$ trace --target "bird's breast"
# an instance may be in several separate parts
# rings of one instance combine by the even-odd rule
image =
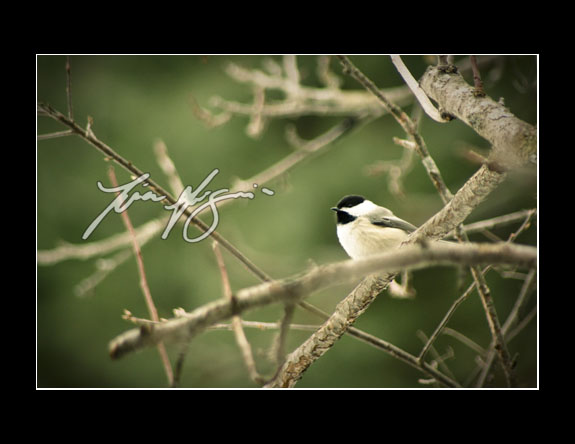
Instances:
[[[375,226],[365,219],[358,218],[355,222],[337,226],[337,233],[340,243],[346,252],[351,258],[356,259],[382,253],[398,247],[403,241],[407,239],[408,234],[402,230],[394,228]]]

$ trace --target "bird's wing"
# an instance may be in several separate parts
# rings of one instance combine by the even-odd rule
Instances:
[[[383,227],[395,228],[400,229],[408,233],[415,231],[417,227],[397,217],[392,214],[382,213],[369,214],[369,218],[372,224]]]

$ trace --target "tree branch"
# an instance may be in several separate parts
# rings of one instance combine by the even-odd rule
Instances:
[[[149,325],[127,331],[110,342],[109,348],[112,358],[118,358],[144,347],[151,346],[160,341],[179,342],[187,340],[205,330],[207,327],[237,314],[276,302],[290,303],[296,302],[317,290],[352,281],[377,271],[395,272],[407,268],[412,269],[435,265],[448,264],[468,265],[490,263],[508,263],[531,268],[535,266],[537,258],[536,248],[509,244],[475,244],[457,245],[433,243],[422,247],[418,245],[408,246],[392,252],[360,260],[349,260],[319,267],[305,274],[277,281],[268,282],[236,292],[234,304],[229,300],[221,299],[201,307],[183,317],[172,319],[157,325]],[[288,357],[285,366],[291,362]]]
[[[465,183],[455,195],[452,200],[430,219],[416,230],[410,237],[410,242],[422,241],[426,239],[441,239],[463,222],[470,213],[505,179],[506,175],[498,171],[490,169],[486,163]]]
[[[441,108],[454,115],[472,128],[481,136],[492,144],[492,151],[488,159],[495,168],[509,169],[536,162],[537,134],[535,127],[517,118],[506,108],[489,97],[477,97],[474,93],[474,88],[466,82],[459,73],[444,73],[436,66],[430,66],[420,80],[419,84],[427,94],[438,103]]]

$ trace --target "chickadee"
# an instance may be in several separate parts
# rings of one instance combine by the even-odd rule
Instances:
[[[391,211],[386,208],[379,206],[359,195],[349,195],[342,198],[335,207],[330,208],[337,214],[337,233],[340,243],[348,255],[353,259],[357,259],[384,252],[397,247],[407,238],[410,233],[416,230],[415,226],[393,215]]]

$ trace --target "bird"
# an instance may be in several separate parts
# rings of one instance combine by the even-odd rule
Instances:
[[[360,195],[347,195],[340,199],[336,206],[331,208],[336,214],[337,234],[340,244],[348,255],[353,259],[359,259],[385,252],[398,247],[417,227],[395,216],[392,211],[376,204]]]

